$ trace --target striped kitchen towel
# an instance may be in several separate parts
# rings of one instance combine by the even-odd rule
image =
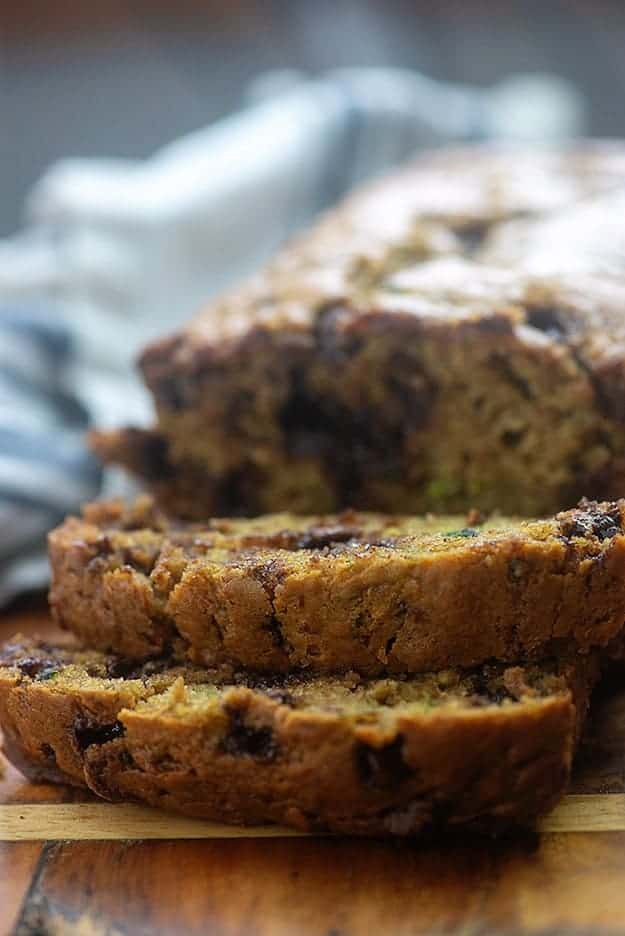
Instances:
[[[0,307],[0,605],[19,592],[41,584],[48,577],[41,536],[80,502],[96,495],[100,487],[101,471],[84,444],[84,434],[88,421],[88,413],[66,384],[67,366],[72,354],[71,340],[66,327],[49,319],[49,315],[34,308],[6,305]]]

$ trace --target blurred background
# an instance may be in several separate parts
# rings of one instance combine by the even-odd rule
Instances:
[[[134,370],[135,353],[150,339],[175,329],[212,295],[260,265],[293,232],[359,182],[430,146],[494,139],[555,143],[578,135],[624,136],[625,120],[621,89],[625,81],[625,4],[620,0],[379,0],[88,0],[0,1],[0,604],[46,582],[45,533],[67,513],[79,511],[81,502],[127,487],[120,477],[101,471],[84,442],[88,427],[150,422],[152,408]]]
[[[489,86],[513,72],[553,72],[578,86],[588,105],[587,131],[594,135],[622,135],[625,131],[625,112],[620,91],[625,79],[625,6],[620,0],[390,0],[230,0],[226,3],[204,0],[57,0],[53,3],[5,0],[0,6],[0,234],[11,233],[19,223],[25,194],[50,162],[67,155],[147,156],[167,141],[206,124],[240,106],[244,89],[259,72],[277,68],[295,68],[314,73],[340,66],[391,65],[417,69],[435,78]]]

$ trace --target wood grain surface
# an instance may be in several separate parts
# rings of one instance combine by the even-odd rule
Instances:
[[[0,780],[0,934],[99,936],[103,934],[202,934],[206,936],[357,936],[459,933],[474,936],[537,934],[625,934],[625,686],[621,689],[622,676],[616,674],[595,699],[592,722],[576,768],[571,794],[537,831],[498,841],[458,837],[426,843],[355,840],[296,835],[279,829],[236,829],[174,817],[141,807],[108,805],[79,790],[28,783],[8,764]],[[53,633],[42,600],[0,620],[0,639],[17,631]]]

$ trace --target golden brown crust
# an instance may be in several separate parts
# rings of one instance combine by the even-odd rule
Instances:
[[[496,518],[469,529],[459,517],[398,518],[352,513],[312,518],[277,515],[251,521],[215,520],[205,526],[170,524],[146,501],[123,514],[118,505],[88,508],[86,520],[71,518],[49,536],[53,579],[50,602],[57,621],[90,645],[138,659],[171,651],[207,666],[225,663],[269,672],[306,668],[313,672],[408,673],[479,664],[490,659],[509,661],[544,658],[557,648],[587,652],[620,636],[625,620],[625,502],[582,504],[549,520],[522,522]]]
[[[196,816],[237,823],[280,822],[300,828],[358,834],[415,834],[429,826],[475,823],[501,825],[531,821],[553,805],[566,788],[574,743],[596,673],[596,660],[590,659],[562,668],[547,665],[511,670],[494,666],[471,672],[431,674],[413,679],[364,681],[358,677],[270,680],[254,684],[249,675],[237,683],[192,669],[165,671],[151,676],[139,670],[126,679],[105,676],[121,663],[94,653],[73,654],[27,642],[6,649],[0,667],[0,722],[10,756],[45,776],[84,784],[108,799],[134,799]]]
[[[472,506],[531,516],[550,513],[588,493],[603,500],[620,496],[625,484],[625,282],[622,252],[622,197],[616,189],[625,184],[625,147],[588,144],[560,150],[485,147],[423,156],[411,166],[351,197],[288,247],[257,277],[214,303],[178,334],[155,343],[142,355],[141,367],[158,409],[155,429],[95,434],[94,445],[103,458],[120,462],[150,483],[167,508],[184,517],[202,519],[213,513],[261,513],[285,508],[299,513],[329,511],[348,506],[397,512],[460,511]]]

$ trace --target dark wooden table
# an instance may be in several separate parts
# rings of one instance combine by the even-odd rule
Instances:
[[[473,936],[537,933],[625,933],[625,690],[620,691],[617,676],[596,701],[592,729],[578,763],[571,796],[535,833],[500,842],[459,839],[430,844],[282,836],[269,829],[242,833],[137,807],[111,806],[65,788],[28,784],[8,765],[0,782],[0,933],[100,936],[104,934],[195,934],[227,936],[366,936],[457,932]],[[0,638],[19,630],[52,632],[42,603],[5,616],[0,623]]]

